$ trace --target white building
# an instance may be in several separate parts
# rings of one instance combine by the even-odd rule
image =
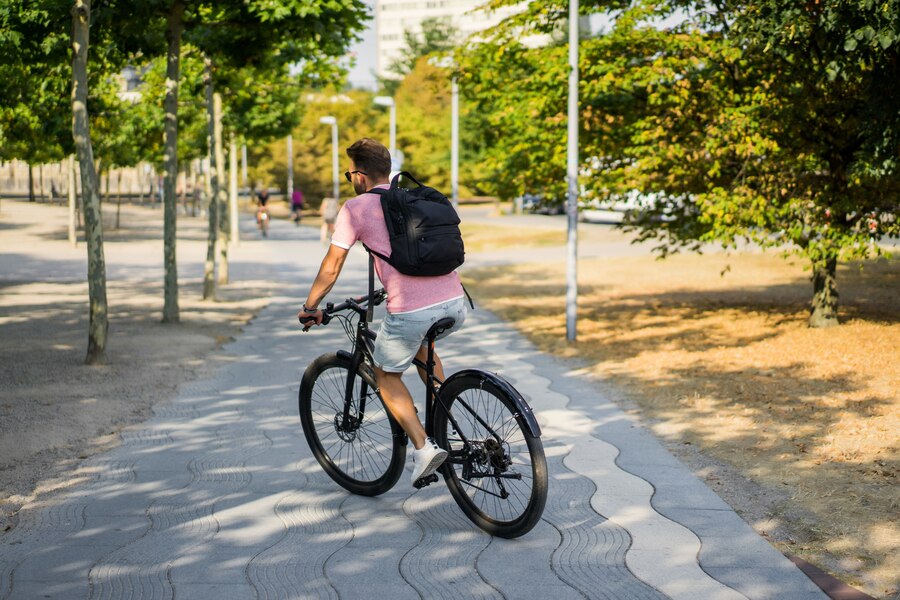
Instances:
[[[508,7],[490,13],[479,9],[487,0],[376,0],[375,5],[376,49],[376,72],[379,77],[385,77],[390,66],[398,57],[405,44],[404,34],[407,30],[416,33],[421,32],[421,23],[427,18],[448,18],[464,38],[494,26],[518,9],[514,7]]]

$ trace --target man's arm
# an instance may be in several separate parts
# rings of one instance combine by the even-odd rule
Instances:
[[[309,313],[301,308],[298,314],[298,318],[314,318],[317,325],[322,322],[322,311],[317,308],[319,304],[331,290],[337,280],[349,251],[334,244],[331,244],[321,264],[317,275],[312,285],[304,306],[311,309],[317,309],[314,313]]]

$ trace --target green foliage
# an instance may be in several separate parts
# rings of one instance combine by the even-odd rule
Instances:
[[[420,33],[409,30],[404,31],[404,46],[398,58],[391,64],[388,71],[402,78],[414,70],[420,58],[447,52],[453,49],[460,40],[459,30],[454,26],[449,18],[438,18],[433,17],[422,20]]]
[[[119,122],[131,144],[131,149],[123,149],[124,153],[136,155],[139,160],[149,162],[159,171],[163,171],[164,141],[163,133],[165,113],[164,106],[165,95],[166,63],[165,56],[157,56],[133,65],[141,75],[141,83],[137,90],[141,95],[139,101],[127,106]],[[180,64],[182,82],[179,88],[179,129],[177,153],[180,161],[185,162],[206,156],[208,151],[206,109],[203,85],[203,61],[199,51],[187,45],[183,50]]]
[[[71,133],[71,69],[68,63],[68,45],[70,41],[71,18],[68,3],[48,0],[25,3],[8,0],[0,3],[0,80],[4,81],[0,89],[0,160],[20,159],[33,164],[55,161],[74,151]]]
[[[461,41],[460,31],[454,26],[449,18],[437,18],[433,17],[424,19],[420,25],[420,31],[405,30],[403,35],[404,39],[404,44],[399,56],[392,63],[387,70],[392,76],[380,79],[379,84],[386,94],[391,96],[395,95],[404,78],[415,69],[420,59],[424,57],[436,57],[445,56],[455,48]]]
[[[900,27],[900,2],[847,1],[786,6],[770,0],[747,6],[734,22],[732,35],[746,47],[745,52],[763,65],[770,95],[777,99],[764,119],[767,133],[779,146],[778,163],[769,160],[770,179],[755,188],[774,205],[781,234],[804,250],[816,266],[835,258],[865,256],[878,250],[872,243],[884,236],[900,233],[897,217],[900,191],[900,85]]]
[[[338,92],[333,89],[320,92],[308,92],[299,99],[303,106],[303,113],[300,125],[293,130],[295,188],[302,189],[307,203],[313,207],[318,206],[323,197],[332,195],[332,151],[331,126],[320,124],[319,119],[324,116],[335,116],[338,126],[339,179],[341,195],[344,199],[356,195],[351,186],[342,175],[349,165],[344,149],[362,137],[373,137],[386,143],[388,127],[387,117],[373,102],[373,93],[361,90],[351,90],[347,92]],[[257,188],[266,186],[286,189],[286,140],[279,139],[272,143],[248,148],[249,175]]]
[[[582,190],[585,201],[610,202],[635,193],[645,204],[627,222],[646,239],[657,238],[663,253],[712,241],[730,245],[745,237],[764,245],[785,245],[805,254],[817,269],[839,256],[863,256],[880,251],[875,242],[883,236],[898,236],[900,126],[900,46],[896,42],[900,2],[849,1],[826,3],[791,3],[768,1],[710,6],[681,2],[683,21],[667,29],[655,24],[671,14],[675,5],[640,1],[605,5],[616,10],[611,31],[580,42]],[[565,186],[567,48],[560,43],[532,49],[520,43],[524,31],[550,32],[566,18],[567,1],[538,0],[500,29],[492,42],[472,48],[459,56],[463,88],[489,123],[484,132],[496,193],[506,197],[538,190],[561,199]]]
[[[565,122],[566,52],[562,46],[551,46],[539,50],[528,48],[511,39],[508,43],[475,45],[467,53],[458,55],[460,88],[470,107],[467,114],[478,116],[485,151],[484,166],[490,175],[482,179],[487,192],[507,199],[527,191],[542,191],[552,196],[563,193],[565,186]]]
[[[183,47],[180,97],[178,154],[184,160],[205,155],[207,143],[201,53],[214,56],[217,88],[224,96],[226,136],[231,131],[249,140],[265,140],[284,135],[296,125],[301,114],[296,100],[302,88],[331,84],[345,75],[337,62],[366,19],[365,6],[360,0],[235,0],[227,2],[185,1],[185,39],[194,42]],[[105,2],[94,7],[91,33],[89,99],[95,154],[105,165],[128,165],[144,159],[162,167],[165,78],[165,19],[174,4],[171,0],[145,0],[141,2]],[[5,83],[0,92],[0,159],[20,158],[35,163],[56,160],[73,151],[71,132],[70,2],[63,0],[37,0],[27,3],[0,1],[0,75]],[[118,72],[129,62],[142,73],[141,100],[134,104],[117,99]]]
[[[395,96],[398,123],[397,144],[404,154],[403,169],[412,173],[421,181],[449,195],[451,188],[451,71],[433,65],[426,56],[418,60],[415,67],[402,81]],[[459,192],[461,197],[483,194],[485,173],[480,163],[480,148],[476,115],[460,102],[460,153]]]

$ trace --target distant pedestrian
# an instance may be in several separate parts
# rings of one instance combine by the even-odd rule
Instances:
[[[257,193],[257,201],[258,207],[256,215],[258,225],[263,237],[267,237],[269,224],[269,217],[267,205],[269,198],[269,192],[267,186],[261,189]]]
[[[296,226],[300,224],[302,216],[302,210],[304,203],[304,199],[302,191],[297,187],[292,193],[291,202],[291,208],[293,220]]]
[[[321,212],[323,219],[323,223],[321,229],[320,239],[323,244],[328,244],[335,229],[335,225],[340,207],[337,199],[332,197],[327,197],[322,200]]]

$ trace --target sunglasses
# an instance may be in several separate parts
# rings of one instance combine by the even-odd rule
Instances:
[[[347,181],[352,183],[352,179],[351,175],[354,174],[358,174],[367,175],[367,173],[357,170],[353,170],[355,171],[345,171],[344,175]]]

